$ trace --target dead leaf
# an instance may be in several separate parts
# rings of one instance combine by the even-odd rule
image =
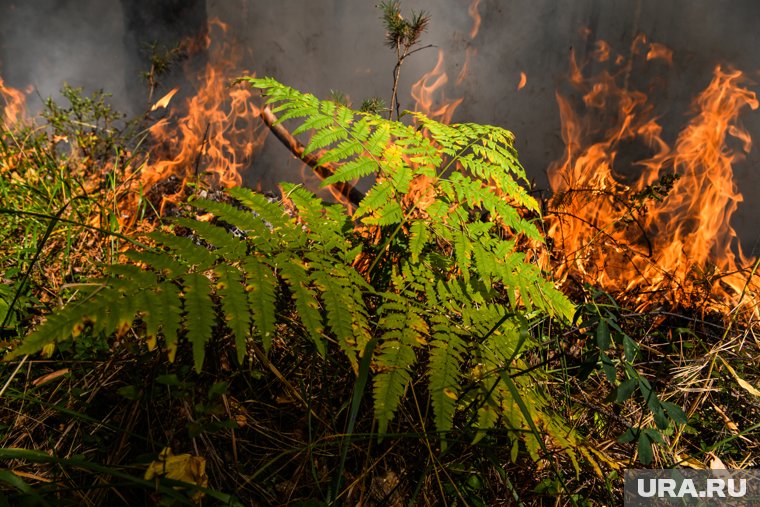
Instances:
[[[146,480],[150,480],[157,476],[197,485],[205,488],[208,484],[208,478],[205,472],[206,461],[205,458],[188,454],[173,455],[170,448],[164,448],[156,460],[150,463],[146,470],[144,477]],[[203,496],[203,492],[197,491],[191,496],[196,502],[200,501]]]
[[[49,382],[53,380],[70,372],[70,368],[65,368],[50,373],[36,379],[31,383],[35,386],[39,386]]]
[[[16,470],[13,470],[12,473],[17,476],[23,478],[36,481],[47,483],[51,483],[52,481],[51,479],[34,474],[20,471]]]
[[[721,408],[714,404],[713,403],[713,408],[723,419],[724,423],[731,433],[735,435],[739,433],[739,428],[728,416]]]
[[[739,385],[744,389],[751,394],[755,396],[760,397],[760,391],[748,382],[741,378],[731,366],[722,358],[720,358],[724,365],[736,380]]]
[[[687,455],[682,455],[676,452],[674,456],[676,461],[679,466],[686,467],[697,470],[701,470],[705,469],[704,464],[695,458]]]

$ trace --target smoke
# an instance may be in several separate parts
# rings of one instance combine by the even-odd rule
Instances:
[[[129,114],[138,114],[144,111],[147,100],[147,88],[141,76],[150,67],[146,46],[154,42],[159,48],[170,48],[186,37],[196,35],[204,30],[206,25],[205,0],[35,0],[6,2],[0,5],[0,71],[10,85],[20,88],[33,87],[36,92],[32,97],[30,108],[35,109],[41,106],[34,98],[60,97],[58,93],[64,84],[83,88],[87,94],[101,89],[112,95],[111,103],[119,110]]]
[[[20,88],[33,87],[42,98],[56,97],[63,83],[84,87],[90,90],[103,89],[113,94],[118,105],[123,108],[127,106],[125,77],[126,57],[123,47],[124,30],[120,4],[115,1],[87,0],[74,1],[40,0],[6,2],[0,6],[0,70],[10,85]],[[30,104],[32,108],[39,107],[33,96]]]
[[[483,24],[475,40],[469,40],[472,21],[466,10],[472,0],[402,1],[402,11],[425,9],[433,18],[422,42],[444,49],[449,80],[444,93],[450,98],[465,97],[453,120],[487,123],[503,126],[515,132],[521,159],[539,187],[547,188],[545,169],[563,153],[555,95],[568,73],[568,58],[571,47],[582,61],[593,49],[593,39],[604,39],[623,54],[640,31],[673,50],[674,66],[657,68],[656,103],[668,136],[685,124],[691,99],[709,82],[714,65],[726,62],[751,73],[760,68],[760,52],[755,51],[756,23],[760,16],[760,4],[754,0],[719,2],[712,0],[640,0],[616,3],[605,0],[482,0],[478,5]],[[157,41],[168,46],[187,35],[201,31],[206,18],[217,17],[231,26],[231,32],[251,54],[244,67],[260,75],[269,75],[295,87],[326,98],[332,89],[347,93],[355,106],[369,96],[389,97],[395,55],[385,45],[378,0],[290,0],[277,2],[258,0],[5,0],[0,8],[0,71],[10,84],[22,88],[32,83],[43,96],[54,95],[64,81],[91,90],[102,88],[112,93],[117,106],[132,113],[141,112],[147,96],[138,74],[148,66],[139,46],[144,42]],[[736,225],[745,243],[757,240],[755,225],[760,214],[757,180],[753,172],[760,162],[759,150],[755,149],[735,170],[739,185],[747,199],[736,215]],[[269,142],[246,181],[270,186],[279,180],[298,177],[298,165],[275,142]],[[401,105],[411,109],[410,85],[436,64],[436,48],[418,52],[407,60],[402,70]],[[456,81],[468,50],[477,52],[469,64],[469,76],[457,86]],[[756,139],[760,134],[760,116],[749,113],[744,122]],[[631,86],[645,86],[645,74],[637,69],[631,75]],[[522,72],[528,77],[525,88],[517,90]],[[579,33],[584,26],[592,35],[585,40]]]

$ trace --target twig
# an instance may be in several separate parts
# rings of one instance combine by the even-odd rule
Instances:
[[[389,119],[392,120],[394,111],[395,109],[397,121],[400,117],[400,105],[398,97],[398,86],[400,78],[400,71],[404,61],[407,57],[421,50],[436,47],[432,44],[409,51],[406,47],[402,53],[399,45],[396,49],[397,53],[397,62],[394,68],[393,75],[393,84],[391,98],[391,104],[389,110]]]
[[[277,118],[269,107],[265,107],[260,114],[263,121],[272,132],[291,152],[295,156],[311,167],[317,176],[323,180],[334,174],[336,170],[331,164],[319,164],[319,157],[311,153],[305,154],[305,147],[281,124],[277,123]],[[347,182],[332,184],[331,186],[352,204],[357,206],[362,200],[365,195]]]
[[[20,369],[26,361],[29,356],[25,355],[19,363],[16,368],[10,376],[0,391],[0,397],[1,399],[5,392],[6,391]]]
[[[199,169],[202,156],[203,156],[204,150],[208,140],[208,136],[210,124],[207,123],[202,140],[195,162],[194,175],[197,179],[199,173]]]

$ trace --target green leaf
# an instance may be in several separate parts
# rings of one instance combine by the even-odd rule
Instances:
[[[428,375],[430,384],[430,393],[434,414],[434,419],[436,428],[442,435],[451,430],[460,389],[459,379],[461,374],[460,367],[463,357],[464,345],[459,337],[453,333],[447,332],[443,326],[439,325],[438,329],[434,332],[434,340],[431,344]]]
[[[238,362],[242,364],[247,351],[247,340],[250,335],[251,321],[251,315],[248,309],[248,302],[242,281],[243,277],[239,270],[228,265],[222,264],[214,268],[218,279],[217,285],[227,326],[232,330],[235,340]]]
[[[210,282],[205,276],[199,273],[192,273],[184,276],[184,321],[187,328],[187,337],[192,345],[194,364],[196,372],[201,371],[205,355],[205,345],[211,337],[211,331],[215,321],[215,313],[210,295]]]
[[[686,414],[681,407],[673,403],[669,402],[661,402],[662,407],[666,410],[669,417],[677,424],[685,425],[688,424],[688,418]]]
[[[373,159],[365,157],[359,157],[341,165],[339,169],[334,174],[323,180],[321,186],[328,186],[336,183],[353,181],[374,173],[377,169],[377,164]]]
[[[209,400],[213,400],[218,398],[226,393],[228,388],[228,382],[221,381],[219,382],[214,382],[210,388],[209,388],[207,396]]]
[[[180,225],[194,231],[201,238],[217,249],[216,254],[228,261],[239,260],[246,252],[246,246],[245,242],[235,237],[223,228],[210,223],[186,218],[178,218],[174,221]]]
[[[661,431],[667,429],[669,425],[669,421],[665,414],[665,413],[661,406],[658,405],[657,409],[653,411],[653,418],[656,425]]]
[[[411,381],[410,367],[417,361],[414,352],[411,346],[395,341],[388,341],[383,343],[378,359],[382,364],[383,368],[391,370],[375,375],[374,382],[375,416],[378,421],[378,435],[383,436],[387,431],[388,423],[393,417],[406,387]]]
[[[158,243],[168,247],[177,257],[200,270],[204,269],[213,264],[216,258],[207,248],[196,244],[190,239],[185,237],[174,236],[163,232],[155,231],[148,234],[149,237]]]
[[[499,411],[488,403],[484,403],[478,410],[477,415],[477,426],[478,430],[474,439],[473,440],[472,445],[476,444],[480,441],[487,435],[487,431],[494,428],[499,420]]]
[[[429,232],[427,224],[424,221],[418,220],[412,223],[410,227],[409,248],[412,262],[419,262],[419,258],[428,240]]]
[[[634,361],[639,350],[639,345],[635,342],[628,336],[624,334],[623,339],[624,353],[626,361],[630,362]]]
[[[635,390],[638,385],[638,380],[635,378],[631,378],[626,380],[619,385],[616,390],[615,403],[622,403],[629,399]]]
[[[323,337],[324,329],[319,302],[314,291],[310,288],[310,279],[306,270],[298,259],[289,259],[281,264],[281,275],[288,285],[298,312],[298,317],[306,329],[319,354],[324,357],[327,351],[326,344]]]
[[[648,465],[652,462],[654,457],[652,447],[652,443],[646,433],[640,432],[637,444],[638,454],[638,461],[644,465]]]
[[[615,366],[610,357],[605,354],[604,352],[600,352],[600,356],[601,366],[604,373],[607,379],[613,386],[616,385],[616,370]]]
[[[632,442],[637,439],[638,431],[633,428],[628,428],[617,440],[622,443],[627,443]]]
[[[137,386],[133,385],[127,385],[121,387],[117,389],[117,393],[128,400],[133,401],[138,400],[141,396],[141,390]]]
[[[275,279],[271,270],[267,265],[253,257],[248,257],[243,264],[246,275],[246,290],[248,294],[248,302],[252,315],[257,334],[261,338],[265,352],[269,351],[275,328]]]
[[[597,344],[601,351],[605,351],[610,348],[611,341],[610,334],[610,330],[606,320],[604,318],[600,318],[597,328],[596,332],[596,336]]]

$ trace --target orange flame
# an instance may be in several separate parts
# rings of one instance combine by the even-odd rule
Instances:
[[[2,108],[2,115],[0,119],[7,126],[13,126],[25,120],[26,116],[26,99],[25,94],[21,91],[5,85],[4,80],[0,76],[0,97]]]
[[[594,53],[595,57],[598,62],[605,62],[609,60],[611,52],[610,45],[605,41],[600,40],[596,41],[596,48]]]
[[[411,94],[416,104],[415,111],[419,111],[431,118],[444,123],[450,123],[453,117],[454,112],[463,101],[463,97],[456,99],[446,99],[444,91],[445,86],[448,82],[448,75],[444,68],[444,51],[439,48],[437,62],[434,68],[420,78],[417,82],[412,85]],[[482,19],[478,9],[481,0],[471,0],[468,9],[468,13],[473,22],[469,35],[470,41],[474,40],[478,35]],[[455,82],[456,87],[462,85],[468,75],[471,60],[477,55],[477,49],[468,44],[465,50],[465,60]]]
[[[525,72],[520,72],[520,78],[517,86],[517,90],[519,91],[523,89],[526,86],[527,82],[527,76]]]
[[[481,17],[479,13],[478,8],[480,0],[473,0],[470,5],[468,9],[468,13],[473,21],[473,25],[470,31],[470,40],[475,39],[479,31],[481,23]]]
[[[668,65],[672,65],[672,51],[668,48],[662,44],[658,43],[651,43],[649,49],[645,58],[649,61],[656,59],[663,59]]]
[[[643,309],[663,299],[671,303],[717,309],[721,305],[736,305],[748,279],[741,268],[751,262],[743,256],[730,220],[742,198],[733,180],[733,164],[743,155],[728,143],[729,136],[739,140],[745,153],[751,146],[750,136],[738,125],[738,116],[745,107],[758,108],[757,96],[743,86],[742,72],[715,67],[712,83],[694,100],[695,115],[671,149],[661,136],[662,131],[645,94],[618,86],[619,77],[605,72],[594,78],[584,78],[578,66],[571,59],[571,80],[583,93],[584,112],[578,113],[569,100],[558,95],[565,155],[549,169],[549,180],[555,195],[551,204],[549,233],[560,261],[557,272],[563,281],[572,276],[614,292],[627,294]],[[646,37],[636,37],[631,53],[652,55],[669,60],[670,51],[660,44],[647,44]],[[632,150],[648,154],[632,164],[621,162]],[[627,176],[632,166],[640,168],[638,176]],[[603,118],[612,122],[605,130],[601,127]],[[736,262],[735,247],[742,261]]]
[[[459,73],[455,85],[460,86],[464,82],[468,75],[469,71],[470,62],[473,57],[477,55],[477,49],[472,47],[467,47],[465,51],[465,60],[463,66]]]
[[[411,95],[416,102],[416,106],[415,110],[423,112],[427,116],[443,123],[450,123],[456,108],[462,103],[463,97],[452,101],[446,101],[442,88],[448,83],[448,76],[444,68],[444,54],[443,50],[439,49],[437,62],[434,68],[429,72],[423,75],[421,79],[412,86]],[[440,91],[439,105],[435,105],[436,100],[435,95]]]
[[[230,80],[244,73],[239,67],[241,54],[226,42],[212,44],[211,36],[207,36],[203,46],[209,50],[208,62],[204,71],[193,79],[197,92],[186,100],[182,106],[171,109],[168,116],[154,124],[149,130],[154,143],[149,161],[143,168],[140,181],[141,189],[149,196],[154,188],[161,194],[156,196],[159,212],[163,213],[165,204],[184,198],[187,183],[200,180],[213,186],[228,187],[237,186],[242,183],[241,171],[250,166],[255,150],[262,144],[267,132],[259,120],[259,109],[251,103],[252,92],[246,86],[229,87]],[[227,26],[216,19],[210,23],[209,33],[214,29],[221,32],[222,39],[226,34]],[[174,89],[155,104],[154,109],[167,105],[173,95]]]
[[[153,105],[150,110],[152,112],[158,109],[163,108],[167,108],[171,100],[175,94],[179,91],[179,87],[175,87],[169,92],[155,103]]]

